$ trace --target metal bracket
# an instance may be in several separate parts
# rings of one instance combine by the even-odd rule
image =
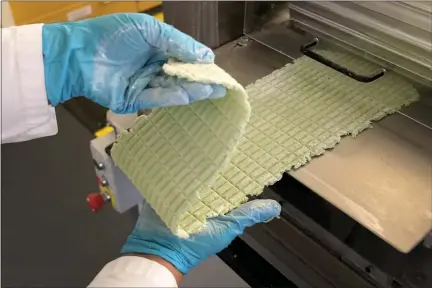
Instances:
[[[314,38],[314,40],[308,43],[301,46],[300,51],[305,55],[345,75],[357,81],[365,83],[369,83],[383,76],[386,71],[384,68],[382,68],[370,75],[361,75],[356,73],[352,71],[347,68],[340,65],[309,49],[310,48],[316,46],[319,42],[319,38]]]

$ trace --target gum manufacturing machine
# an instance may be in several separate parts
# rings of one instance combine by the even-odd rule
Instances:
[[[410,80],[421,96],[419,101],[374,124],[374,129],[367,130],[354,139],[343,139],[336,148],[313,160],[305,166],[286,174],[279,182],[267,188],[259,197],[276,199],[283,205],[282,217],[267,224],[254,226],[218,256],[228,264],[251,286],[318,287],[432,287],[432,135],[432,2],[189,2],[164,2],[165,21],[197,39],[215,50],[217,64],[227,71],[242,84],[246,85],[303,56],[309,57],[358,81],[372,82],[388,71],[393,71]],[[107,126],[96,133],[96,137],[90,144],[100,191],[89,195],[87,200],[94,212],[108,202],[121,213],[141,203],[144,199],[110,157],[110,150],[117,134],[131,126],[137,115],[117,115],[108,110]],[[355,54],[382,67],[373,75],[361,75],[315,53],[316,47],[343,51]],[[361,206],[350,197],[352,190],[367,198],[384,190],[388,191],[388,200]],[[415,214],[400,202],[409,202],[419,199],[430,199],[430,204],[423,215],[417,217],[402,217]],[[388,219],[406,219],[396,225]],[[386,213],[374,213],[377,209]]]

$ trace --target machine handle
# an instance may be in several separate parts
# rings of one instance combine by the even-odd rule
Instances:
[[[309,49],[309,48],[313,47],[319,43],[319,39],[314,37],[314,40],[301,46],[300,51],[305,55],[343,74],[357,81],[365,83],[369,83],[383,76],[386,71],[383,67],[372,74],[367,76],[358,74],[352,71],[347,68],[340,65]]]

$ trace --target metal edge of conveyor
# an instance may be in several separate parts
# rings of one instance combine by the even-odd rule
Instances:
[[[399,287],[400,283],[398,279],[391,277],[358,254],[299,210],[285,200],[275,192],[274,188],[268,187],[259,198],[269,198],[280,202],[282,207],[281,217],[267,224],[249,229],[241,236],[243,240],[288,278],[301,287],[344,287]]]

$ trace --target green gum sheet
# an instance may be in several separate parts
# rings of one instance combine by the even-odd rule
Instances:
[[[360,83],[309,58],[303,56],[293,64],[289,64],[248,86],[244,89],[236,80],[214,64],[191,64],[170,62],[162,67],[167,74],[198,82],[222,84],[229,90],[224,99],[204,100],[189,105],[154,109],[150,116],[139,116],[130,131],[121,133],[112,150],[112,156],[115,162],[131,180],[171,231],[179,237],[185,237],[198,232],[204,227],[206,219],[226,213],[248,200],[248,196],[262,193],[264,187],[278,181],[284,172],[301,167],[314,157],[337,145],[342,136],[350,134],[354,137],[363,130],[371,127],[371,121],[380,119],[417,100],[419,96],[411,84],[390,71],[372,83]],[[354,56],[340,52],[320,51],[323,55],[357,72],[367,74],[375,71],[378,67]]]

